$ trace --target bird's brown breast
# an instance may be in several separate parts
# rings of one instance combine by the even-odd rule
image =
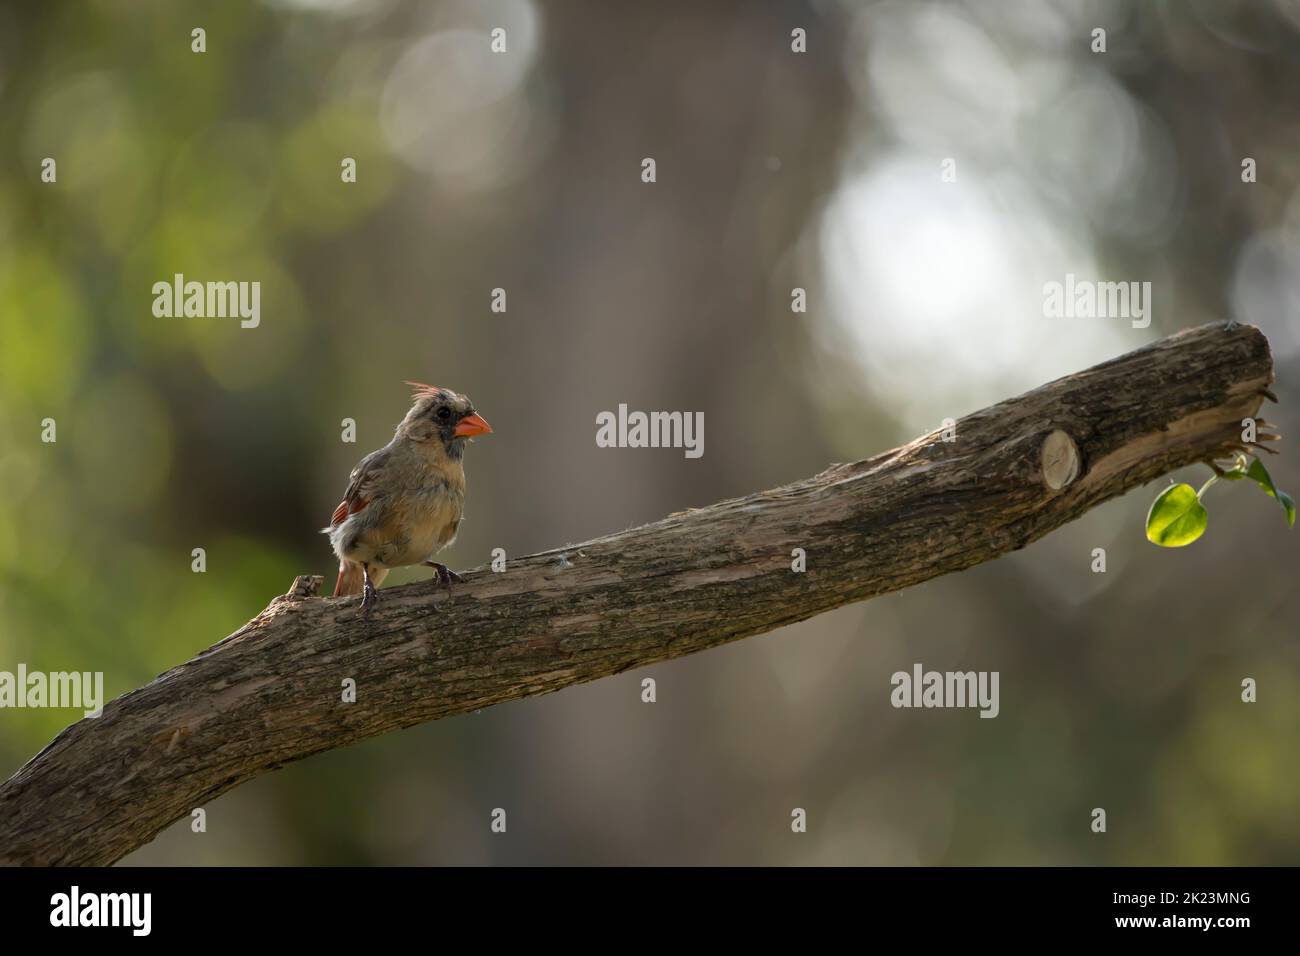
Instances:
[[[357,539],[357,553],[369,556],[369,561],[388,567],[415,565],[430,559],[454,538],[463,513],[463,495],[444,487],[432,491],[402,494],[386,500],[378,521],[361,532]]]

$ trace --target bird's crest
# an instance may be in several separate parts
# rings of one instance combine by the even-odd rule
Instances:
[[[425,397],[440,397],[446,390],[439,387],[422,383],[410,381],[404,383],[413,387],[413,399]]]

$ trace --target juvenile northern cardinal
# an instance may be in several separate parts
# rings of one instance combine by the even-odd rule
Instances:
[[[365,456],[353,470],[344,496],[325,531],[341,564],[334,596],[362,594],[361,611],[369,611],[377,598],[377,588],[392,567],[424,565],[435,569],[434,586],[461,580],[459,576],[431,558],[454,540],[462,517],[465,491],[463,456],[467,439],[493,431],[465,396],[439,387],[409,382],[414,388],[413,403],[388,445]]]

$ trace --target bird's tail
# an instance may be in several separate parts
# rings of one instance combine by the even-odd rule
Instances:
[[[364,582],[364,574],[362,566],[358,563],[346,560],[341,560],[339,573],[333,597],[355,595],[362,593]]]

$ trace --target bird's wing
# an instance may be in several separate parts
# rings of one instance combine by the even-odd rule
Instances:
[[[376,489],[382,486],[384,475],[384,470],[389,458],[389,449],[380,449],[369,454],[353,469],[343,500],[334,511],[331,521],[331,527],[338,525],[351,515],[363,510],[374,496]]]

